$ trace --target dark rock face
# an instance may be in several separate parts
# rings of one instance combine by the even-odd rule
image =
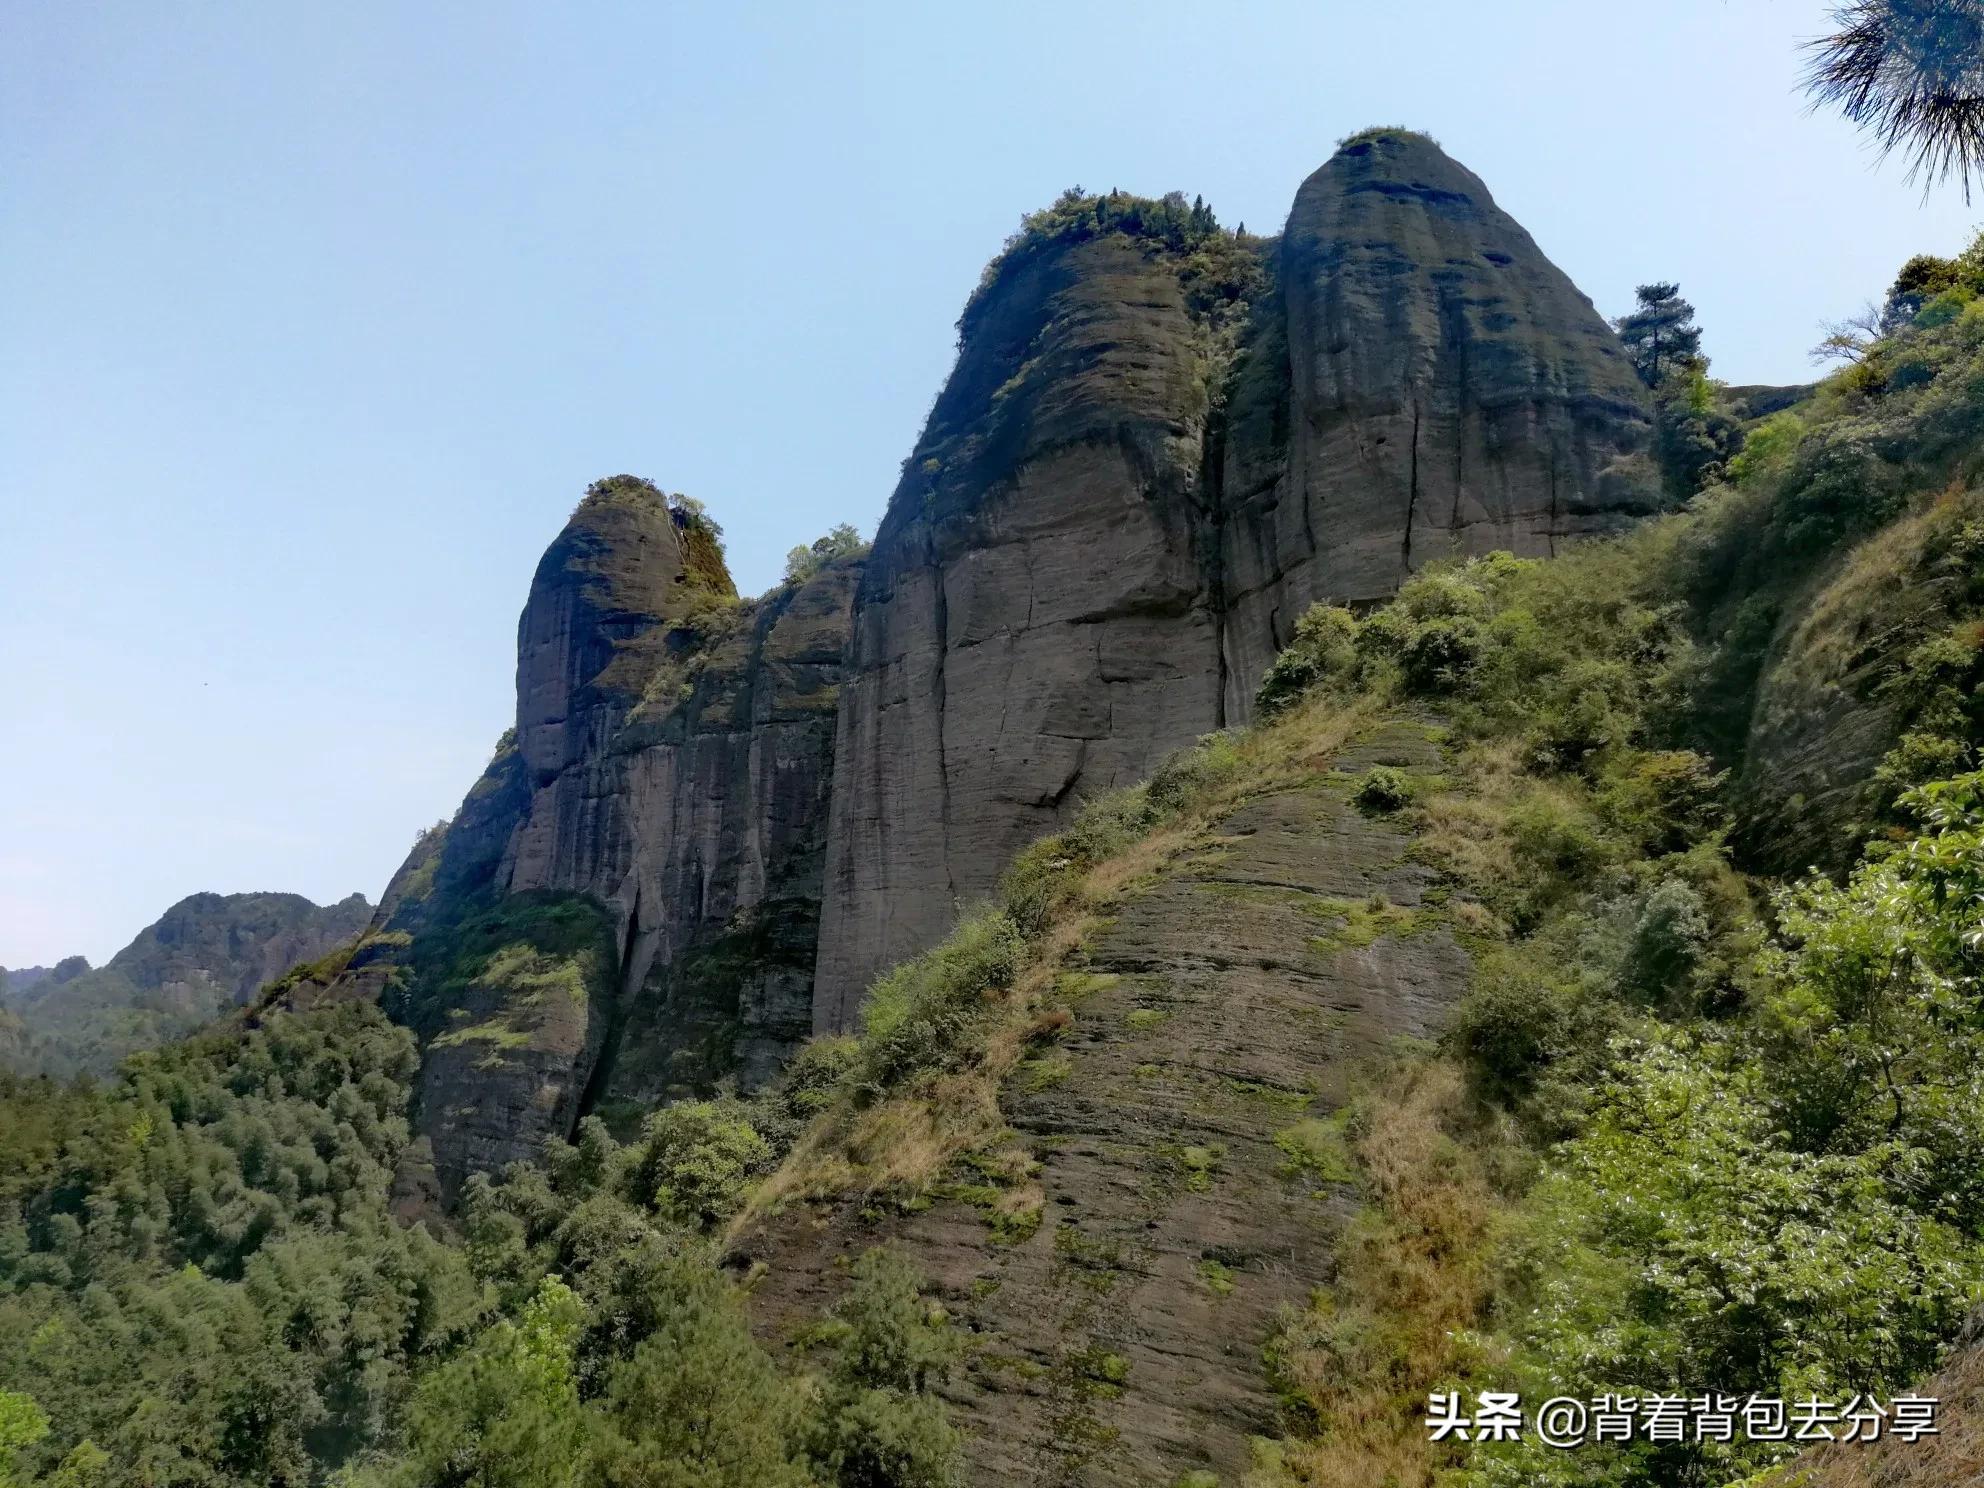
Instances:
[[[886,514],[859,594],[838,738],[815,1022],[822,1029],[848,1025],[872,976],[942,936],[960,903],[985,893],[1016,849],[1064,820],[1083,798],[1138,779],[1161,757],[1219,724],[1218,625],[1202,569],[1201,469],[1212,367],[1171,254],[1124,236],[1106,236],[1049,251],[994,288]]]
[[[452,822],[423,839],[387,891],[373,936],[335,985],[309,995],[378,997],[424,1038],[417,1118],[425,1149],[405,1182],[410,1198],[452,1195],[469,1173],[535,1154],[546,1136],[564,1136],[588,1109],[640,1111],[736,1072],[747,1085],[767,1077],[811,1029],[811,988],[839,674],[860,560],[831,561],[806,582],[739,603],[712,536],[646,483],[623,478],[598,484],[542,561],[519,625],[518,726]]]
[[[1351,141],[1300,188],[1280,248],[1278,301],[1261,317],[1237,378],[1223,471],[1222,559],[1229,717],[1245,718],[1254,686],[1304,610],[1319,599],[1349,604],[1386,598],[1412,569],[1434,559],[1499,550],[1540,557],[1566,538],[1618,530],[1658,507],[1658,480],[1640,452],[1651,434],[1645,394],[1611,331],[1580,292],[1493,201],[1483,183],[1422,136],[1390,132]]]
[[[1499,549],[1541,556],[1565,538],[1616,530],[1658,506],[1645,395],[1607,324],[1469,173],[1420,136],[1388,134],[1350,144],[1301,188],[1244,350],[1233,366],[1187,294],[1193,270],[1181,257],[1122,236],[1079,241],[997,280],[969,320],[957,367],[893,498],[859,597],[839,739],[815,1016],[819,1028],[846,1027],[875,974],[932,943],[1023,843],[1062,824],[1083,798],[1137,778],[1194,736],[1247,719],[1256,684],[1310,603],[1379,600],[1427,560]]]
[[[531,1153],[590,1109],[622,1118],[730,1072],[762,1080],[809,1031],[850,1027],[876,974],[942,938],[961,904],[990,891],[1016,850],[1204,733],[1245,720],[1260,675],[1310,602],[1375,600],[1430,558],[1500,548],[1544,554],[1562,537],[1614,529],[1647,509],[1644,397],[1609,329],[1472,177],[1418,136],[1354,141],[1301,189],[1285,240],[1238,239],[1180,203],[1068,197],[1030,222],[966,306],[958,362],[909,461],[867,561],[836,560],[803,585],[739,605],[708,526],[646,483],[625,476],[597,484],[540,565],[519,627],[517,730],[445,831],[428,836],[389,889],[374,934],[337,981],[294,996],[378,996],[424,1038],[419,1123],[432,1152],[411,1191],[450,1195],[469,1172]]]
[[[181,900],[102,967],[92,969],[82,957],[67,958],[47,974],[15,986],[8,1002],[23,1023],[13,1066],[64,1077],[83,1071],[105,1075],[128,1055],[189,1034],[221,1013],[247,1002],[258,989],[299,963],[315,961],[361,932],[373,915],[372,907],[360,893],[325,907],[300,895],[279,893],[199,894]]]

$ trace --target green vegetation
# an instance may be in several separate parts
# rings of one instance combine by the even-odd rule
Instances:
[[[1471,988],[1438,1048],[1398,1043],[1341,1089],[1205,1079],[1200,1093],[1271,1117],[1274,1176],[1340,1233],[1334,1272],[1259,1343],[1282,1419],[1247,1488],[1718,1483],[1767,1469],[1785,1450],[1769,1444],[1605,1444],[1574,1455],[1507,1443],[1466,1455],[1425,1438],[1427,1392],[1893,1394],[1930,1372],[1984,1288],[1984,515],[1984,251],[1908,265],[1853,364],[1737,440],[1672,285],[1643,296],[1645,369],[1661,398],[1671,480],[1707,487],[1687,512],[1549,561],[1493,556],[1419,572],[1384,606],[1312,609],[1260,687],[1258,727],[1210,736],[1026,850],[945,942],[877,981],[858,1037],[815,1041],[772,1088],[584,1120],[533,1161],[470,1177],[445,1238],[395,1218],[416,1041],[482,1068],[527,1051],[544,1024],[609,1001],[618,957],[603,907],[577,894],[456,895],[399,933],[385,1003],[277,1011],[281,994],[376,953],[376,936],[302,969],[234,1025],[136,1058],[106,1087],[0,1080],[0,1485],[682,1488],[943,1488],[958,1481],[959,1442],[937,1396],[962,1342],[902,1259],[878,1249],[851,1261],[848,1290],[789,1357],[766,1351],[720,1258],[725,1243],[787,1204],[820,1197],[882,1215],[957,1201],[1006,1246],[1036,1245],[1093,1297],[1108,1296],[1132,1246],[1050,1212],[1011,1103],[1075,1080],[1086,1033],[1139,1034],[1168,1061],[1133,1067],[1147,1097],[1188,1078],[1162,996],[1136,1007],[1084,962],[1083,944],[1156,875],[1209,861],[1207,834],[1249,796],[1296,787],[1385,819],[1341,822],[1411,847],[1407,871],[1436,880],[1412,905],[1308,895],[1318,955],[1450,932],[1472,956]],[[1839,698],[1874,711],[1863,801],[1813,819],[1870,841],[1829,877],[1771,855],[1754,768],[1774,736],[1826,725]],[[1231,243],[1202,204],[1069,194],[1023,228],[988,283],[1060,240],[1113,232],[1223,265]],[[1108,1442],[1091,1406],[1136,1392],[1131,1364],[1076,1319],[1063,1354],[1013,1371],[1066,1397],[1056,1441],[1092,1454]],[[1137,1146],[1161,1199],[1244,1192],[1240,1137]],[[1378,721],[1438,729],[1450,769],[1335,771],[1340,748]],[[1173,1274],[1196,1306],[1243,1311],[1247,1266],[1224,1250]],[[693,503],[667,498],[696,570],[716,593],[720,534]],[[795,555],[794,582],[854,542],[841,528]],[[613,481],[587,501],[661,499],[652,486]],[[1208,903],[1291,890],[1208,884]]]
[[[1243,235],[1222,230],[1212,209],[1199,198],[1188,204],[1180,191],[1156,199],[1115,191],[1094,195],[1077,186],[1064,191],[1051,205],[1027,216],[987,268],[961,314],[957,327],[961,343],[969,338],[984,315],[998,286],[1054,246],[1114,234],[1158,246],[1184,258],[1188,295],[1196,312],[1218,319],[1222,310],[1239,319],[1261,276],[1259,262]]]
[[[1743,430],[1737,418],[1721,405],[1720,388],[1707,377],[1708,361],[1700,349],[1702,331],[1694,322],[1694,308],[1671,282],[1640,285],[1636,291],[1637,309],[1613,322],[1637,374],[1653,393],[1655,416],[1655,452],[1668,492],[1681,499],[1692,495],[1720,475],[1742,446]]]
[[[361,897],[321,907],[296,894],[250,893],[229,895],[195,894],[177,903],[102,967],[91,968],[82,957],[68,958],[46,978],[8,998],[0,1009],[0,1066],[24,1074],[108,1076],[128,1056],[192,1034],[256,991],[255,982],[272,950],[322,957],[280,979],[284,991],[347,954],[373,912]]]
[[[1361,808],[1380,814],[1396,812],[1410,803],[1415,793],[1412,781],[1403,772],[1388,766],[1374,766],[1361,777],[1352,794],[1353,801]]]
[[[1614,324],[1639,377],[1649,388],[1658,388],[1671,374],[1700,364],[1701,331],[1694,323],[1694,306],[1679,297],[1678,284],[1663,282],[1639,286],[1635,291],[1638,308]]]
[[[804,1079],[760,1104],[677,1104],[653,1114],[639,1143],[621,1147],[594,1118],[532,1163],[470,1181],[452,1243],[396,1222],[386,1208],[408,1135],[404,1106],[414,1063],[413,1039],[367,1004],[345,1004],[207,1035],[134,1060],[114,1088],[61,1090],[39,1081],[0,1084],[0,1119],[10,1136],[0,1160],[0,1483],[259,1485],[337,1482],[349,1488],[421,1488],[439,1484],[574,1485],[948,1485],[956,1442],[929,1390],[951,1357],[943,1322],[920,1301],[914,1276],[889,1257],[866,1257],[835,1317],[844,1340],[819,1381],[789,1375],[755,1343],[704,1237],[774,1155],[768,1132],[789,1138],[807,1107]]]
[[[1437,146],[1437,140],[1429,134],[1402,126],[1391,125],[1366,127],[1340,139],[1336,143],[1338,150],[1347,150],[1386,139],[1414,139],[1426,141]]]
[[[25,1150],[7,1142],[0,1167],[0,1389],[28,1396],[50,1425],[38,1442],[16,1445],[21,1482],[60,1481],[64,1466],[107,1453],[113,1482],[258,1484],[308,1481],[313,1461],[337,1461],[376,1446],[408,1377],[473,1325],[480,1302],[462,1256],[386,1214],[393,1167],[406,1140],[403,1106],[414,1059],[412,1039],[369,1007],[343,1006],[304,1018],[277,1015],[253,1031],[216,1033],[135,1058],[118,1086],[43,1104],[21,1086],[9,1092],[8,1131],[21,1104],[40,1108],[36,1141]]]
[[[1790,1450],[1764,1443],[1589,1446],[1574,1454],[1512,1443],[1453,1454],[1424,1442],[1424,1394],[1457,1385],[1587,1397],[1601,1393],[1894,1394],[1928,1374],[1984,1290],[1977,1030],[1984,1022],[1984,776],[1976,773],[1984,544],[1976,541],[1984,324],[1961,268],[1912,272],[1894,296],[1898,326],[1804,406],[1767,422],[1694,512],[1543,564],[1492,558],[1418,576],[1370,616],[1313,611],[1262,687],[1262,711],[1281,714],[1318,695],[1437,704],[1451,724],[1452,780],[1399,808],[1425,860],[1449,877],[1477,970],[1443,1052],[1375,1073],[1346,1116],[1345,1143],[1367,1197],[1340,1275],[1314,1308],[1286,1319],[1268,1354],[1292,1427],[1267,1481],[1516,1484],[1734,1482]],[[1861,695],[1891,708],[1898,741],[1873,779],[1875,841],[1844,878],[1801,877],[1773,892],[1736,850],[1749,802],[1737,791],[1765,667],[1800,664],[1799,650],[1767,652],[1789,624],[1823,657],[1830,627],[1864,625],[1861,595],[1879,596],[1888,625],[1859,655]]]
[[[493,1055],[529,1044],[533,1030],[548,1021],[572,1016],[594,996],[602,994],[616,964],[610,926],[599,904],[582,895],[559,892],[533,892],[488,900],[468,895],[447,905],[448,913],[421,925],[399,948],[402,974],[395,978],[385,1001],[388,1011],[442,1048],[485,1043]]]
[[[802,584],[828,563],[838,559],[860,556],[869,550],[852,524],[840,523],[810,544],[792,548],[787,555],[785,569],[785,582],[792,585]]]

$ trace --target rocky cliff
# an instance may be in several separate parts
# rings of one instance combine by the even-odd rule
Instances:
[[[1247,719],[1257,682],[1309,604],[1381,599],[1413,568],[1437,558],[1502,549],[1539,556],[1567,538],[1616,530],[1658,507],[1645,396],[1605,321],[1473,176],[1423,136],[1387,130],[1350,141],[1302,187],[1278,244],[1166,231],[1114,215],[1114,198],[1063,204],[1028,225],[966,309],[958,363],[893,497],[859,596],[840,726],[815,1020],[844,1028],[876,972],[933,941],[961,903],[984,893],[1016,847],[1061,823],[1083,798],[1135,777],[1191,737]]]
[[[179,901],[102,967],[92,969],[81,957],[68,958],[50,973],[13,986],[7,1002],[19,1020],[6,1062],[13,1068],[64,1077],[81,1072],[107,1074],[123,1057],[188,1033],[225,1010],[238,1005],[298,963],[313,961],[360,932],[372,916],[372,906],[360,893],[323,907],[300,895],[276,893],[198,894]]]
[[[1644,391],[1604,319],[1473,175],[1422,135],[1381,130],[1350,140],[1299,189],[1279,250],[1278,292],[1258,318],[1237,374],[1220,472],[1220,570],[1228,717],[1244,718],[1255,683],[1290,637],[1294,620],[1317,599],[1355,603],[1387,597],[1409,571],[1434,559],[1499,550],[1545,556],[1567,539],[1616,530],[1658,508],[1658,480],[1642,452],[1652,433]]]
[[[425,1039],[420,1118],[440,1192],[570,1129],[584,1111],[631,1112],[733,1073],[755,1082],[811,1031],[849,1027],[875,974],[936,941],[1023,845],[1200,735],[1246,719],[1262,671],[1310,602],[1380,598],[1421,562],[1501,547],[1532,554],[1651,511],[1644,400],[1609,330],[1473,177],[1421,136],[1383,132],[1351,141],[1303,187],[1281,240],[1228,233],[1202,204],[1073,191],[1025,222],[965,306],[957,362],[909,459],[866,561],[841,560],[750,605],[737,601],[708,518],[630,476],[598,483],[541,563],[520,623],[517,727],[452,823],[417,846],[347,970],[287,994],[380,997]]]
[[[1428,771],[1442,762],[1426,728],[1390,723],[1336,752],[1301,786],[1264,793],[1213,824],[1129,887],[1053,983],[1070,1010],[1066,1034],[1000,1089],[998,1153],[976,1153],[915,1201],[897,1206],[876,1192],[791,1204],[736,1244],[735,1263],[754,1277],[752,1313],[767,1337],[803,1350],[846,1283],[845,1258],[882,1243],[913,1262],[970,1346],[945,1393],[965,1436],[969,1483],[1131,1485],[1242,1481],[1255,1439],[1277,1435],[1280,1410],[1262,1346],[1329,1272],[1358,1198],[1347,1168],[1311,1156],[1302,1139],[1343,1117],[1350,1071],[1397,1040],[1436,1034],[1467,983],[1469,964],[1436,873],[1412,857],[1409,835],[1351,805],[1347,783],[1372,765]],[[998,1205],[1024,1195],[1028,1206],[1006,1217]]]
[[[738,601],[712,523],[644,481],[623,477],[597,482],[540,564],[519,624],[518,723],[452,822],[425,837],[388,889],[374,928],[328,994],[378,996],[425,1038],[418,1117],[428,1148],[409,1183],[450,1194],[466,1174],[534,1153],[545,1136],[566,1134],[582,1110],[641,1110],[732,1073],[760,1080],[810,1031],[812,969],[838,679],[859,559],[839,559],[753,603]],[[315,987],[296,989],[294,1001],[327,994]]]
[[[839,725],[815,1023],[822,1028],[846,1027],[876,972],[939,938],[961,903],[984,893],[1019,846],[1053,827],[1083,797],[1141,777],[1159,757],[1219,725],[1221,684],[1216,591],[1205,572],[1206,496],[1202,475],[1211,393],[1221,374],[1214,318],[1194,302],[1188,281],[1194,244],[1105,227],[1088,235],[1079,224],[1013,247],[965,319],[959,359],[885,515],[858,595]],[[1251,248],[1227,244],[1226,278],[1244,283]]]

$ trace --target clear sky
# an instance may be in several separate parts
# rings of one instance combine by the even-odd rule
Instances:
[[[982,266],[1022,215],[1068,186],[1202,193],[1227,223],[1277,231],[1299,182],[1359,126],[1404,123],[1437,135],[1609,315],[1646,279],[1675,278],[1698,307],[1716,373],[1736,382],[1805,380],[1817,323],[1875,297],[1910,253],[1958,249],[1979,217],[1952,187],[1924,199],[1833,118],[1808,116],[1796,91],[1799,43],[1823,30],[1824,6],[1795,0],[1663,0],[1659,3],[1034,3],[989,5],[587,4],[86,0],[0,9],[0,965],[109,955],[174,900],[198,889],[377,895],[418,828],[452,812],[512,712],[514,623],[535,561],[591,478],[627,470],[702,498],[725,526],[740,587],[768,588],[787,548],[847,519],[870,531],[954,352],[952,323]]]

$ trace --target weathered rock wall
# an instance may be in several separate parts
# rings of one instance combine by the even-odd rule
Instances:
[[[1503,549],[1524,557],[1550,554],[1563,539],[1618,530],[1659,507],[1658,482],[1642,451],[1651,434],[1647,398],[1605,320],[1473,175],[1423,136],[1391,131],[1351,141],[1301,186],[1279,247],[1278,294],[1263,307],[1237,372],[1221,473],[1221,562],[1228,719],[1248,717],[1253,689],[1306,607],[1320,600],[1352,604],[1386,598],[1413,569],[1436,559]]]
[[[1114,234],[1053,248],[997,284],[893,496],[859,592],[839,724],[815,1017],[821,1029],[847,1026],[874,974],[941,937],[961,903],[986,893],[1016,849],[1065,820],[1083,798],[1140,778],[1160,757],[1219,724],[1217,616],[1202,568],[1201,466],[1208,409],[1208,347],[1187,303],[1176,258],[1161,247]]]
[[[833,560],[807,581],[739,603],[712,540],[648,484],[623,478],[597,486],[541,562],[519,625],[517,727],[450,825],[422,841],[389,888],[373,936],[328,995],[376,996],[424,1037],[416,1116],[424,1144],[406,1184],[415,1195],[450,1197],[468,1173],[534,1154],[546,1136],[565,1136],[585,1110],[643,1109],[736,1071],[748,1082],[766,1077],[811,1028],[811,986],[839,672],[859,560]]]
[[[1422,136],[1390,133],[1350,143],[1302,186],[1237,360],[1193,299],[1193,255],[1120,235],[1062,243],[995,277],[969,313],[958,364],[893,498],[859,597],[841,715],[815,1015],[819,1028],[847,1027],[875,974],[932,943],[1023,843],[1062,824],[1083,798],[1136,778],[1193,737],[1247,719],[1258,681],[1310,603],[1376,601],[1428,560],[1498,549],[1540,556],[1566,538],[1617,530],[1658,507],[1646,397],[1605,321],[1473,176]]]
[[[426,1039],[420,1117],[444,1193],[475,1168],[527,1154],[590,1108],[625,1117],[731,1070],[762,1079],[808,1031],[850,1027],[875,975],[942,938],[962,904],[989,891],[1016,850],[1204,733],[1245,719],[1259,678],[1308,603],[1378,599],[1428,559],[1500,547],[1540,554],[1566,536],[1614,529],[1647,509],[1644,400],[1609,329],[1472,176],[1416,135],[1355,140],[1303,186],[1283,240],[1238,239],[1180,200],[1065,197],[1013,241],[965,308],[958,361],[908,462],[866,562],[835,561],[807,584],[740,606],[707,524],[629,476],[596,485],[540,565],[520,624],[517,731],[446,831],[417,849],[335,994],[379,996]]]

